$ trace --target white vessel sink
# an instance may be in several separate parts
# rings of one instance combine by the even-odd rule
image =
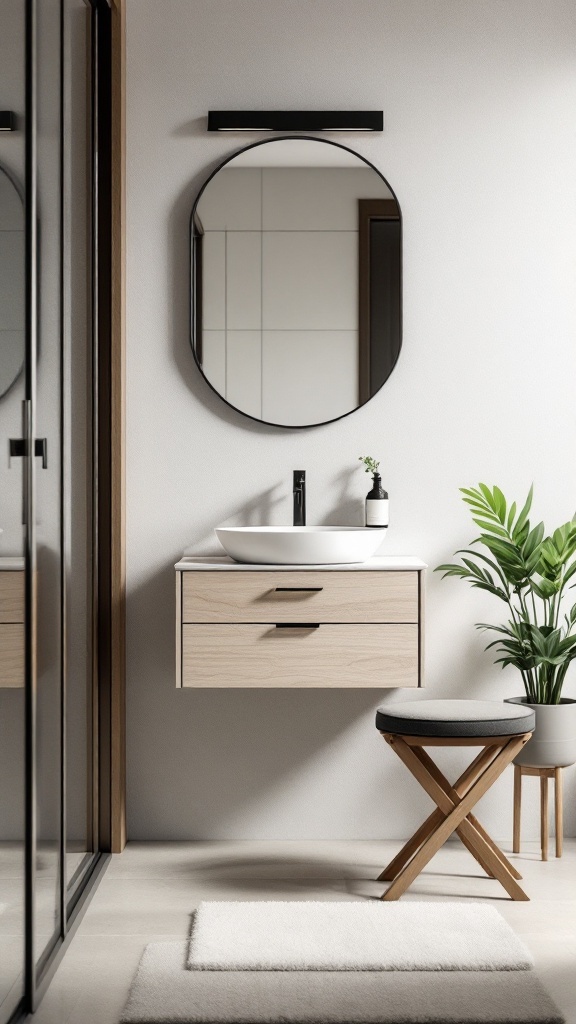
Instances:
[[[386,528],[340,527],[332,526],[280,527],[225,527],[214,530],[220,542],[228,554],[236,561],[253,564],[281,564],[294,565],[360,563],[365,562],[373,556],[383,540],[386,532]]]

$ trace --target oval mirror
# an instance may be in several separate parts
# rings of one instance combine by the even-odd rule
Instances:
[[[25,351],[24,260],[24,212],[21,197],[11,177],[0,166],[0,398],[8,392],[22,371]]]
[[[229,404],[252,419],[292,428],[324,424],[353,412],[377,393],[396,365],[401,345],[401,214],[396,196],[383,176],[357,153],[336,143],[301,136],[256,142],[225,161],[203,186],[192,212],[192,343],[195,360],[208,383]]]

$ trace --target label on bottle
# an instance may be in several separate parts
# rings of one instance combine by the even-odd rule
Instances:
[[[366,499],[366,526],[379,527],[387,527],[389,524],[389,503],[388,499]]]

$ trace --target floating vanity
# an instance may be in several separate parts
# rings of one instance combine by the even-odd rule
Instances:
[[[24,559],[16,557],[0,557],[0,688],[20,688],[24,686]]]
[[[284,687],[353,687],[362,688],[417,687],[423,684],[423,619],[425,563],[416,558],[381,557],[359,564],[321,566],[252,565],[235,562],[227,557],[185,557],[176,564],[176,686],[181,687]]]

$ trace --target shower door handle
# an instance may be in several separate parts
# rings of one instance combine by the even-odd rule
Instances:
[[[23,438],[9,438],[9,450],[8,467],[11,468],[11,460],[15,457],[25,457],[28,453],[27,449],[28,445],[27,440]],[[34,456],[42,458],[42,468],[46,470],[48,466],[47,459],[47,438],[37,438],[34,442]],[[26,517],[28,486],[28,477],[26,472],[24,472],[23,479],[22,504],[22,524],[26,525]]]
[[[10,469],[12,457],[23,457],[27,455],[27,440],[20,438],[9,438],[9,460],[8,464]],[[42,468],[46,469],[48,465],[47,460],[47,438],[36,438],[34,444],[34,456],[42,458]]]

